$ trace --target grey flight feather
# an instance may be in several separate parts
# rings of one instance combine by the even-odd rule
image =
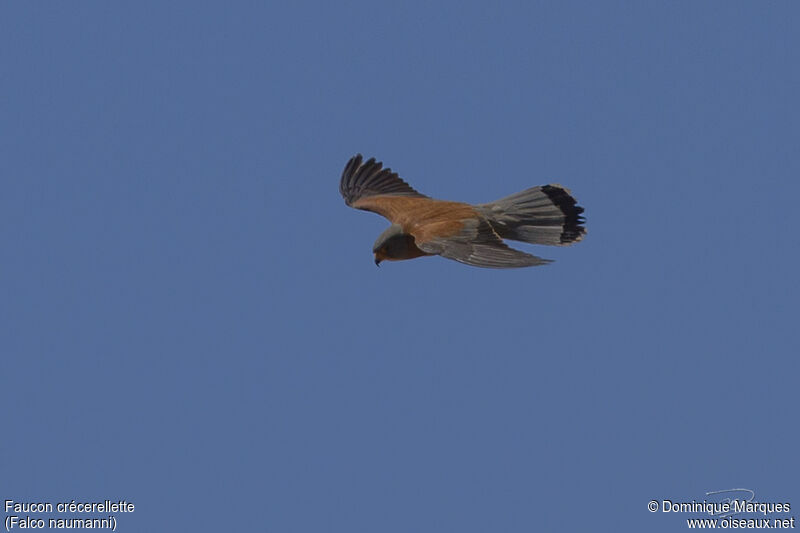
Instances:
[[[488,268],[515,268],[542,265],[551,261],[516,250],[507,246],[494,231],[489,223],[483,219],[470,219],[465,221],[465,226],[460,234],[446,238],[436,238],[426,242],[417,243],[418,247],[425,252],[435,254],[473,266]]]
[[[487,218],[496,232],[500,237],[534,244],[553,245],[569,245],[581,240],[587,231],[582,225],[584,220],[581,215],[585,209],[579,206],[568,190],[558,185],[546,185],[530,188],[493,202],[476,206],[479,212]]]

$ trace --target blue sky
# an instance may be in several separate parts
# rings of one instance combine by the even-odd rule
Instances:
[[[701,501],[706,491],[744,486],[760,501],[800,503],[797,272],[800,244],[795,228],[800,150],[800,9],[792,2],[624,2],[390,3],[146,2],[3,3],[0,9],[0,150],[2,249],[0,322],[2,430],[2,497],[19,501],[132,500],[137,510],[119,518],[119,531],[473,531],[682,530],[689,515],[646,511],[648,500]],[[557,181],[570,188],[586,211],[588,236],[570,248],[521,247],[556,262],[545,267],[508,271],[480,270],[435,257],[374,267],[370,246],[388,222],[344,206],[337,185],[343,165],[356,151],[383,160],[423,194],[468,202],[487,202],[531,186]]]

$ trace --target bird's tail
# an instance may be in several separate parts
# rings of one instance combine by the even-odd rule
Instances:
[[[531,188],[493,202],[476,206],[487,219],[500,237],[534,244],[555,245],[569,245],[581,240],[586,231],[583,225],[584,219],[581,215],[584,210],[571,195],[569,190],[559,185],[545,185]]]

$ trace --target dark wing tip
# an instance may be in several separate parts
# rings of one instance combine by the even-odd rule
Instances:
[[[346,191],[348,191],[350,187],[350,182],[355,174],[355,170],[359,168],[361,165],[363,158],[362,154],[358,153],[350,158],[343,170],[340,182],[340,192],[347,201]]]
[[[561,244],[570,244],[581,240],[587,231],[583,226],[585,219],[582,215],[584,208],[578,205],[574,197],[572,197],[569,191],[559,185],[546,185],[541,187],[542,191],[546,194],[553,204],[559,208],[565,217],[563,224],[562,233],[560,238]]]
[[[384,195],[421,197],[425,197],[411,187],[389,168],[383,168],[383,164],[370,157],[365,163],[361,154],[355,154],[345,166],[340,182],[340,192],[347,205],[351,205],[360,198],[371,196]]]

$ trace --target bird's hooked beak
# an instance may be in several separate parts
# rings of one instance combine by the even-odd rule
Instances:
[[[386,254],[380,249],[377,250],[373,252],[375,257],[374,261],[377,267],[378,266],[379,267],[381,262],[387,258]]]

